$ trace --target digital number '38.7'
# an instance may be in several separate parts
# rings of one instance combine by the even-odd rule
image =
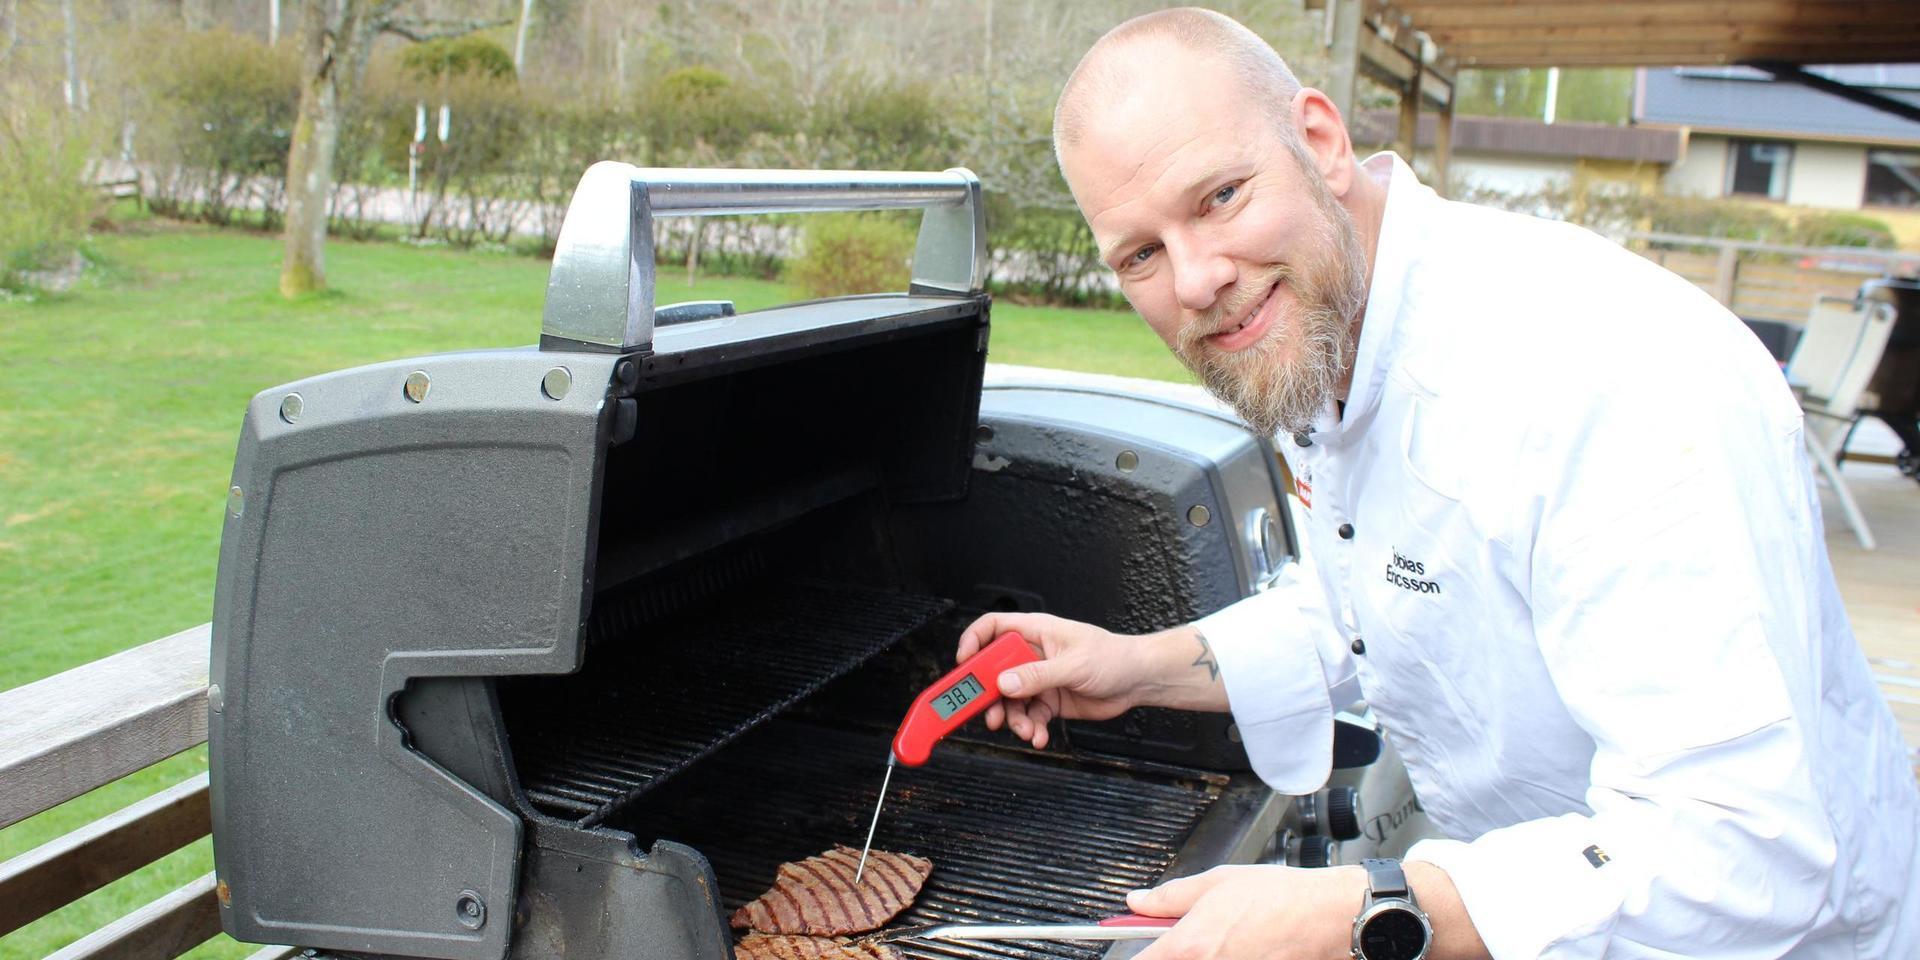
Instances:
[[[949,719],[967,704],[985,692],[983,686],[973,674],[966,674],[954,686],[942,692],[932,699],[932,705],[941,720]]]

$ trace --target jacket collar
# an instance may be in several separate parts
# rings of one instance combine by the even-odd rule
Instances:
[[[1330,404],[1317,421],[1312,435],[1337,442],[1365,425],[1376,408],[1397,347],[1395,332],[1401,310],[1404,282],[1413,257],[1414,234],[1429,205],[1439,200],[1431,189],[1421,184],[1409,166],[1393,152],[1381,152],[1369,157],[1362,165],[1369,175],[1388,174],[1388,189],[1356,355],[1353,376],[1343,413]]]

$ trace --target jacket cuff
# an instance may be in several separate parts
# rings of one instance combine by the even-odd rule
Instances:
[[[1232,714],[1255,773],[1276,792],[1292,795],[1310,793],[1324,784],[1331,770],[1334,705],[1329,692],[1330,676],[1343,680],[1351,673],[1351,662],[1324,663],[1309,611],[1303,608],[1303,593],[1318,586],[1301,580],[1296,564],[1272,589],[1242,600],[1195,622],[1218,662]]]
[[[1609,937],[1597,934],[1615,922],[1625,894],[1622,869],[1605,870],[1608,856],[1597,840],[1592,818],[1572,815],[1526,822],[1490,832],[1470,843],[1445,839],[1424,839],[1407,850],[1404,860],[1429,862],[1448,873],[1476,930],[1494,960],[1515,960],[1539,957],[1552,948],[1555,956],[1581,957],[1605,952]]]

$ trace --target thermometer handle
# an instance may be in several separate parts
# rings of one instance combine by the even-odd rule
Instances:
[[[1001,635],[972,657],[942,677],[918,696],[909,710],[893,742],[893,754],[900,762],[910,766],[920,766],[928,760],[934,745],[1002,697],[997,681],[1001,673],[1011,668],[1040,659],[1020,633],[1008,632]]]

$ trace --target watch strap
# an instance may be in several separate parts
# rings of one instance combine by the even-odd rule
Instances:
[[[1371,858],[1361,861],[1368,875],[1370,894],[1373,899],[1396,898],[1412,899],[1402,866],[1397,859],[1385,858]]]

